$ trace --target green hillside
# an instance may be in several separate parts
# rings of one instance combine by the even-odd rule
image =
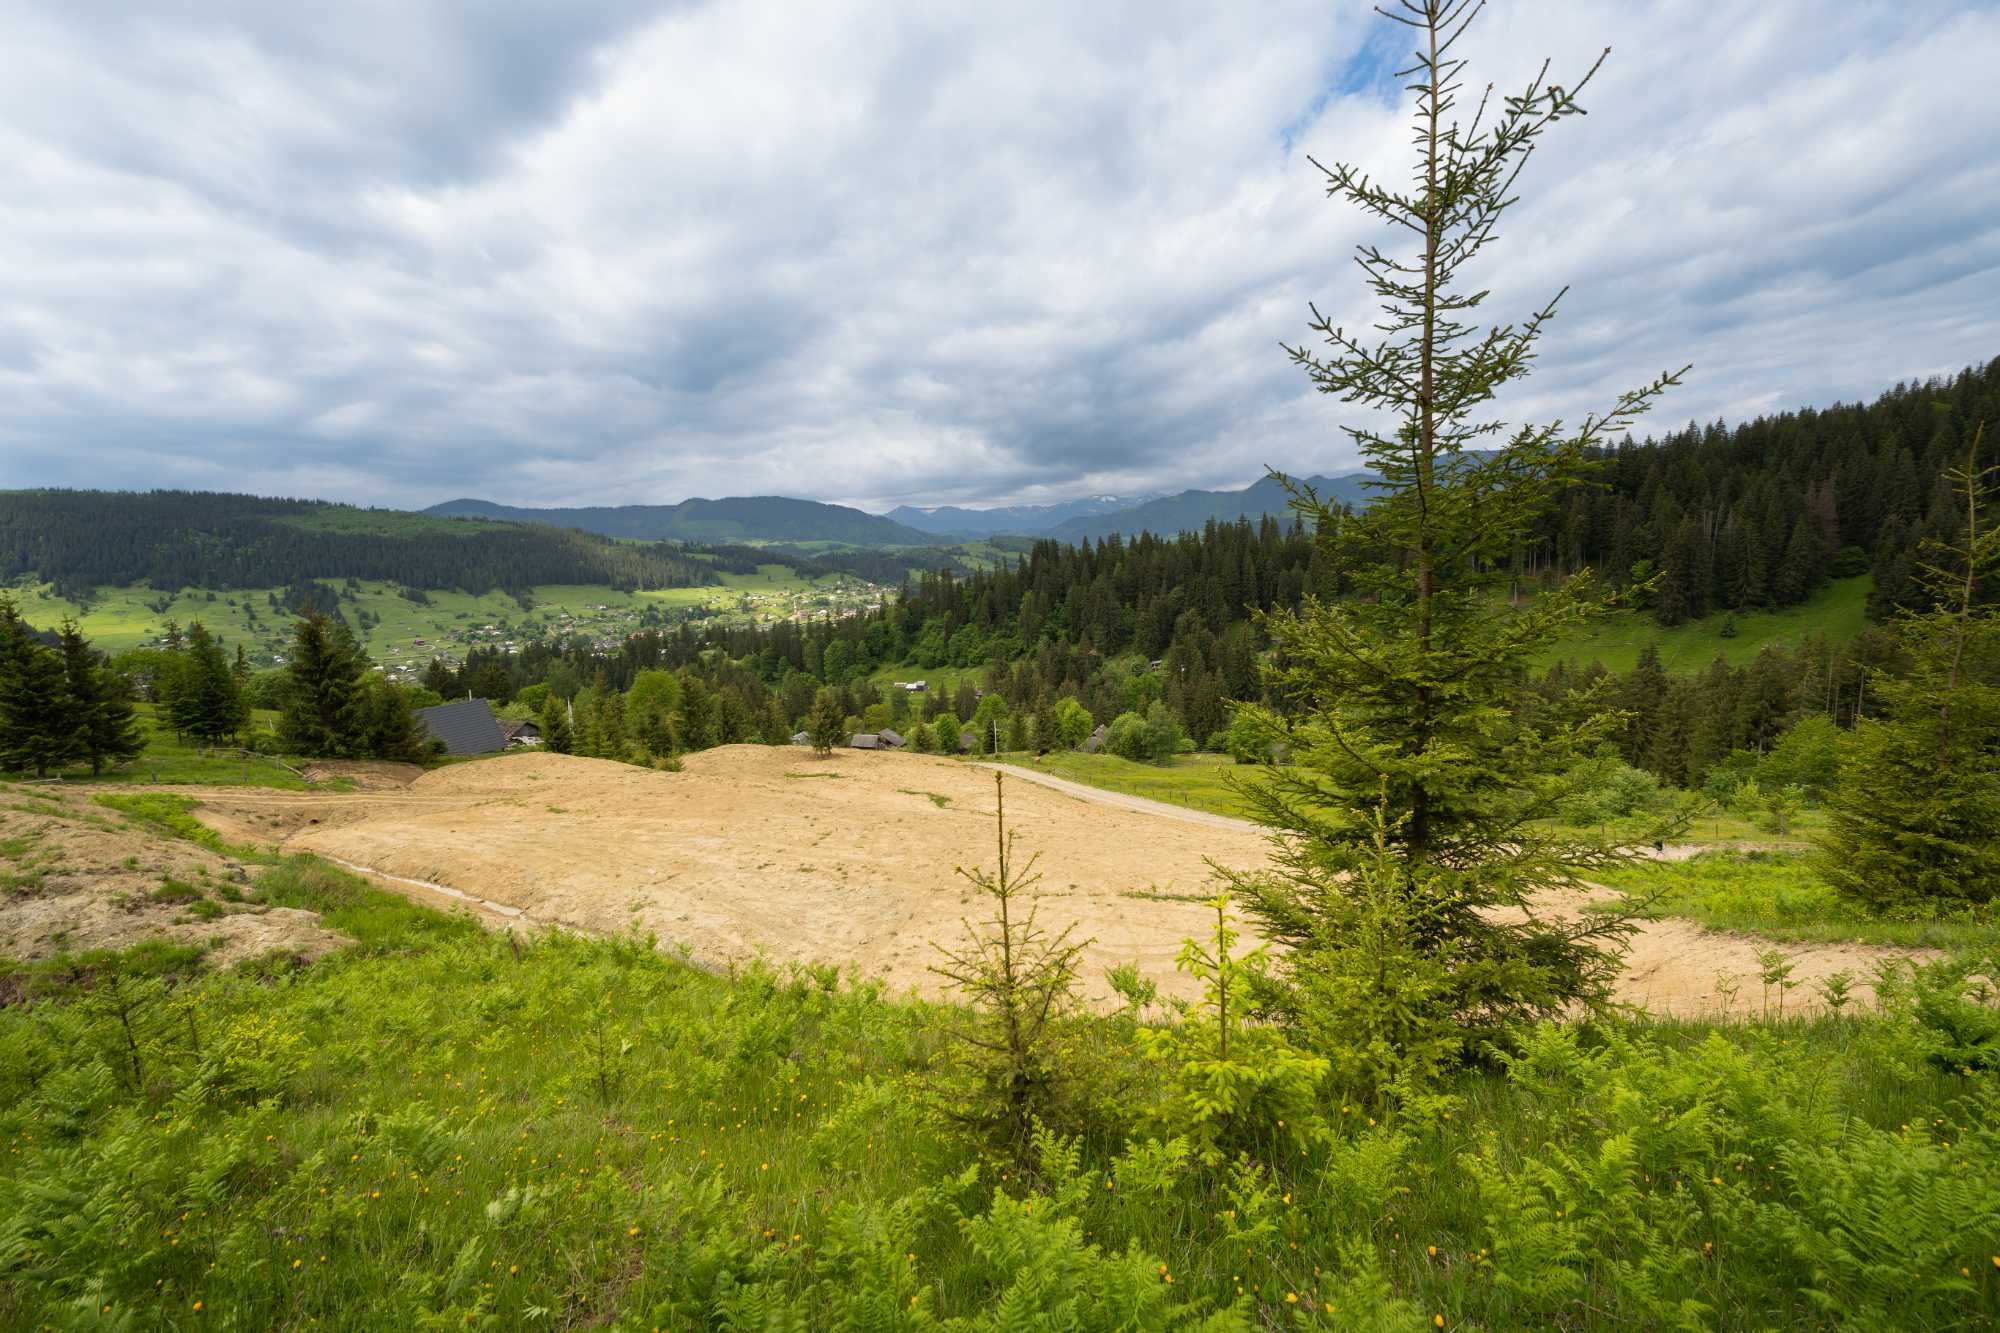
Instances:
[[[854,612],[878,601],[889,590],[846,574],[802,575],[790,566],[773,564],[749,574],[723,573],[715,585],[624,592],[603,584],[541,584],[529,589],[527,610],[511,594],[431,591],[415,602],[396,584],[374,581],[327,585],[340,594],[339,610],[379,663],[422,662],[439,651],[460,658],[469,646],[514,643],[555,631],[616,640],[642,627],[662,627],[698,610],[736,620],[767,623],[796,616]],[[101,588],[86,602],[63,597],[50,584],[30,582],[12,590],[26,621],[43,628],[73,617],[98,648],[116,654],[158,639],[169,620],[183,625],[199,619],[232,647],[240,642],[260,665],[282,652],[294,617],[270,604],[283,590],[272,588],[222,590],[186,588],[170,596],[142,586]]]
[[[1631,670],[1646,643],[1656,643],[1662,664],[1669,671],[1691,672],[1705,667],[1719,653],[1734,666],[1752,661],[1767,644],[1795,646],[1815,634],[1835,643],[1854,639],[1866,626],[1865,608],[1873,579],[1866,575],[1828,583],[1800,606],[1779,610],[1734,614],[1734,634],[1723,632],[1732,615],[1718,612],[1670,629],[1661,627],[1650,612],[1628,611],[1614,615],[1592,632],[1562,641],[1548,656],[1548,661],[1600,662],[1615,673]]]

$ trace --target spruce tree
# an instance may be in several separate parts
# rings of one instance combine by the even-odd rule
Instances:
[[[1950,474],[1961,495],[1962,527],[1953,542],[1923,547],[1916,578],[1932,610],[1901,613],[1893,625],[1908,665],[1900,674],[1871,669],[1866,682],[1882,717],[1858,721],[1841,759],[1839,778],[1829,797],[1829,826],[1819,864],[1822,876],[1844,897],[1872,908],[1936,910],[1990,902],[2000,895],[2000,613],[1993,596],[1994,579],[2000,575],[2000,530],[1986,510],[1988,480],[1998,468],[1981,468],[1977,434],[1966,463]]]
[[[1511,1020],[1607,1000],[1617,961],[1605,947],[1628,927],[1616,917],[1576,921],[1537,912],[1537,894],[1577,887],[1581,873],[1624,859],[1624,848],[1540,825],[1572,790],[1560,776],[1618,731],[1620,718],[1589,696],[1531,718],[1516,712],[1530,670],[1550,646],[1604,606],[1587,570],[1513,602],[1514,559],[1571,488],[1587,483],[1595,456],[1680,375],[1669,372],[1575,424],[1509,426],[1492,413],[1499,390],[1526,376],[1557,305],[1552,300],[1523,321],[1480,328],[1469,322],[1487,294],[1456,282],[1493,239],[1527,159],[1546,129],[1582,111],[1576,99],[1598,66],[1564,87],[1548,82],[1546,67],[1519,95],[1460,106],[1464,60],[1457,53],[1477,0],[1402,0],[1385,14],[1415,32],[1416,186],[1399,192],[1342,163],[1325,169],[1327,192],[1383,222],[1411,252],[1361,245],[1357,257],[1383,313],[1367,330],[1349,331],[1314,309],[1312,327],[1329,350],[1287,349],[1317,389],[1394,424],[1347,427],[1373,475],[1371,503],[1350,512],[1298,487],[1296,503],[1353,596],[1272,612],[1266,620],[1278,653],[1267,674],[1272,694],[1298,704],[1297,718],[1250,708],[1269,740],[1289,746],[1295,763],[1243,793],[1276,840],[1276,871],[1234,877],[1248,909],[1287,950],[1273,1010],[1331,1043],[1355,1017],[1314,981],[1363,942],[1352,932],[1354,887],[1384,853],[1398,865],[1415,947],[1444,966],[1404,1000],[1455,1020],[1473,1050]]]
[[[187,629],[178,686],[171,707],[174,730],[208,744],[216,744],[237,734],[249,720],[251,710],[222,647],[201,621],[194,621]]]
[[[439,744],[419,723],[408,692],[403,687],[377,674],[368,681],[364,694],[365,738],[364,750],[370,757],[387,760],[420,763],[434,756]]]
[[[364,751],[368,719],[364,682],[365,664],[347,631],[316,612],[295,622],[279,729],[280,742],[288,753],[314,757],[350,756]]]
[[[822,688],[817,691],[813,705],[807,716],[804,729],[807,733],[808,740],[815,753],[826,757],[841,742],[844,729],[845,716],[837,691],[830,688]]]
[[[109,669],[90,646],[73,620],[64,622],[59,633],[59,649],[63,660],[69,697],[77,715],[78,757],[89,763],[93,774],[101,774],[107,765],[121,763],[141,754],[145,744],[126,682]]]
[[[63,659],[28,630],[11,599],[0,596],[0,768],[30,772],[42,778],[79,755],[82,745],[80,713],[69,693]]]
[[[566,706],[562,700],[552,695],[543,706],[539,721],[542,748],[550,753],[569,754],[573,747],[573,737]]]

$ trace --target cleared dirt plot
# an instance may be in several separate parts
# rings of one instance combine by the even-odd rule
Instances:
[[[956,942],[963,918],[983,916],[988,905],[953,867],[994,862],[993,775],[983,767],[912,754],[841,751],[821,760],[802,749],[735,746],[693,754],[678,774],[577,757],[529,753],[434,770],[406,786],[334,793],[210,790],[197,814],[229,839],[315,852],[433,904],[470,908],[493,926],[557,926],[600,933],[638,929],[717,966],[763,954],[777,961],[826,962],[935,995],[932,941]],[[1104,969],[1132,962],[1171,995],[1195,993],[1172,964],[1182,942],[1210,925],[1200,900],[1216,891],[1208,861],[1245,869],[1267,863],[1267,842],[1253,825],[1009,769],[1008,816],[1022,855],[1040,854],[1043,923],[1091,938],[1084,981],[1093,999],[1109,998]],[[1647,922],[1631,940],[1618,998],[1664,1016],[1755,1015],[1764,1003],[1759,956],[1772,942],[1667,919]],[[1817,981],[1839,970],[1853,973],[1862,1004],[1877,961],[1910,952],[1858,944],[1779,945],[1793,964],[1786,1012],[1818,1009]],[[1581,913],[1585,899],[1541,903],[1547,914]]]
[[[209,965],[220,967],[279,951],[304,959],[319,957],[345,942],[312,912],[245,901],[246,868],[231,858],[149,828],[144,822],[96,804],[88,793],[58,787],[0,784],[0,956],[26,962],[128,947],[152,938],[200,948]]]
[[[964,916],[984,916],[988,903],[952,868],[992,864],[995,855],[993,775],[953,761],[905,754],[840,751],[823,760],[802,749],[736,746],[690,755],[681,774],[558,755],[520,755],[433,771],[400,791],[337,793],[209,792],[198,815],[229,837],[279,843],[374,872],[420,897],[446,890],[490,919],[607,932],[638,928],[704,962],[723,963],[763,953],[776,960],[825,961],[936,994],[931,941],[955,942]],[[1098,805],[1019,781],[1008,783],[1008,821],[1022,854],[1040,854],[1043,922],[1091,937],[1085,981],[1092,995],[1105,996],[1103,969],[1129,962],[1177,993],[1191,993],[1172,968],[1181,940],[1203,930],[1204,911],[1195,900],[1213,891],[1207,857],[1238,867],[1262,862],[1265,843],[1252,829],[1203,826]]]

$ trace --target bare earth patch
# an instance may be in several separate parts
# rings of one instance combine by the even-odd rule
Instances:
[[[198,816],[231,838],[320,853],[433,904],[472,908],[494,925],[548,925],[603,933],[637,928],[714,965],[763,954],[779,961],[831,961],[899,987],[937,995],[932,941],[952,942],[987,906],[952,867],[994,862],[992,774],[979,767],[917,754],[841,751],[820,760],[795,747],[734,746],[693,754],[678,775],[547,753],[432,771],[401,790],[337,793],[206,791]],[[1084,982],[1094,1000],[1108,998],[1104,969],[1128,961],[1174,996],[1194,993],[1172,964],[1183,940],[1210,927],[1200,899],[1216,891],[1208,861],[1246,870],[1268,863],[1267,843],[1256,825],[1020,773],[1007,787],[1008,816],[1022,855],[1040,854],[1043,924],[1089,937]],[[1632,941],[1618,997],[1662,1015],[1690,1017],[1761,1011],[1757,956],[1770,942],[1667,919],[1646,923]],[[1856,944],[1779,945],[1795,965],[1787,1013],[1817,1008],[1816,981],[1837,970],[1854,972],[1858,1002],[1879,958],[1920,954]],[[1733,1006],[1716,990],[1718,972],[1741,983]],[[1539,905],[1557,915],[1582,911],[1580,899]]]
[[[738,745],[691,755],[678,775],[559,755],[525,755],[438,770],[396,793],[207,792],[198,815],[233,839],[251,835],[409,881],[424,881],[519,911],[526,922],[607,933],[637,928],[718,965],[764,953],[776,960],[829,961],[935,995],[932,941],[955,942],[965,916],[984,917],[988,903],[952,869],[995,861],[993,775],[949,760],[908,754],[841,751],[819,760],[802,749]],[[1260,863],[1265,843],[1254,830],[1204,827],[1090,803],[1021,782],[1008,783],[1008,817],[1022,856],[1040,854],[1043,924],[1089,937],[1085,982],[1093,996],[1104,998],[1103,969],[1127,961],[1179,993],[1191,993],[1172,966],[1182,940],[1205,927],[1199,898],[1214,891],[1206,857],[1237,866]]]
[[[147,830],[113,811],[91,804],[89,793],[48,786],[18,786],[0,791],[0,930],[0,955],[28,962],[97,949],[124,949],[151,937],[206,947],[205,962],[221,968],[280,949],[311,960],[345,943],[345,938],[323,927],[314,912],[223,901],[225,888],[245,889],[249,878],[241,864],[201,847]],[[154,897],[171,880],[220,913],[202,920],[191,902]]]

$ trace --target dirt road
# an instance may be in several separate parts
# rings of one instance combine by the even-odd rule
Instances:
[[[775,960],[838,962],[855,973],[936,995],[935,944],[962,940],[964,917],[984,917],[986,901],[954,868],[991,866],[995,858],[992,773],[984,766],[913,754],[842,751],[820,760],[802,749],[735,746],[693,754],[677,775],[563,755],[520,755],[433,771],[403,788],[328,794],[214,789],[201,793],[200,817],[231,838],[320,853],[428,901],[472,907],[494,925],[551,925],[605,933],[637,928],[714,965],[763,954]],[[1104,969],[1132,962],[1170,994],[1193,993],[1172,962],[1183,940],[1208,928],[1201,900],[1216,891],[1209,861],[1246,870],[1269,864],[1269,844],[1258,826],[1006,766],[1008,817],[1022,856],[1040,855],[1042,923],[1088,939],[1083,977],[1092,998],[1105,999]],[[1759,1001],[1758,955],[1770,942],[1707,932],[1685,921],[1650,922],[1632,941],[1620,998],[1677,1016],[1723,1011],[1717,973],[1739,978],[1738,1015]],[[1840,945],[1785,947],[1798,960],[1787,1011],[1810,1006],[1811,981],[1842,968],[1865,978],[1886,950]],[[1538,903],[1545,912],[1580,912],[1582,901]]]
[[[1264,836],[1264,829],[1250,821],[1174,805],[1146,798],[1094,787],[1033,769],[1011,764],[977,763],[976,767],[998,772],[1046,787],[1094,804],[1104,805],[1148,815]]]

